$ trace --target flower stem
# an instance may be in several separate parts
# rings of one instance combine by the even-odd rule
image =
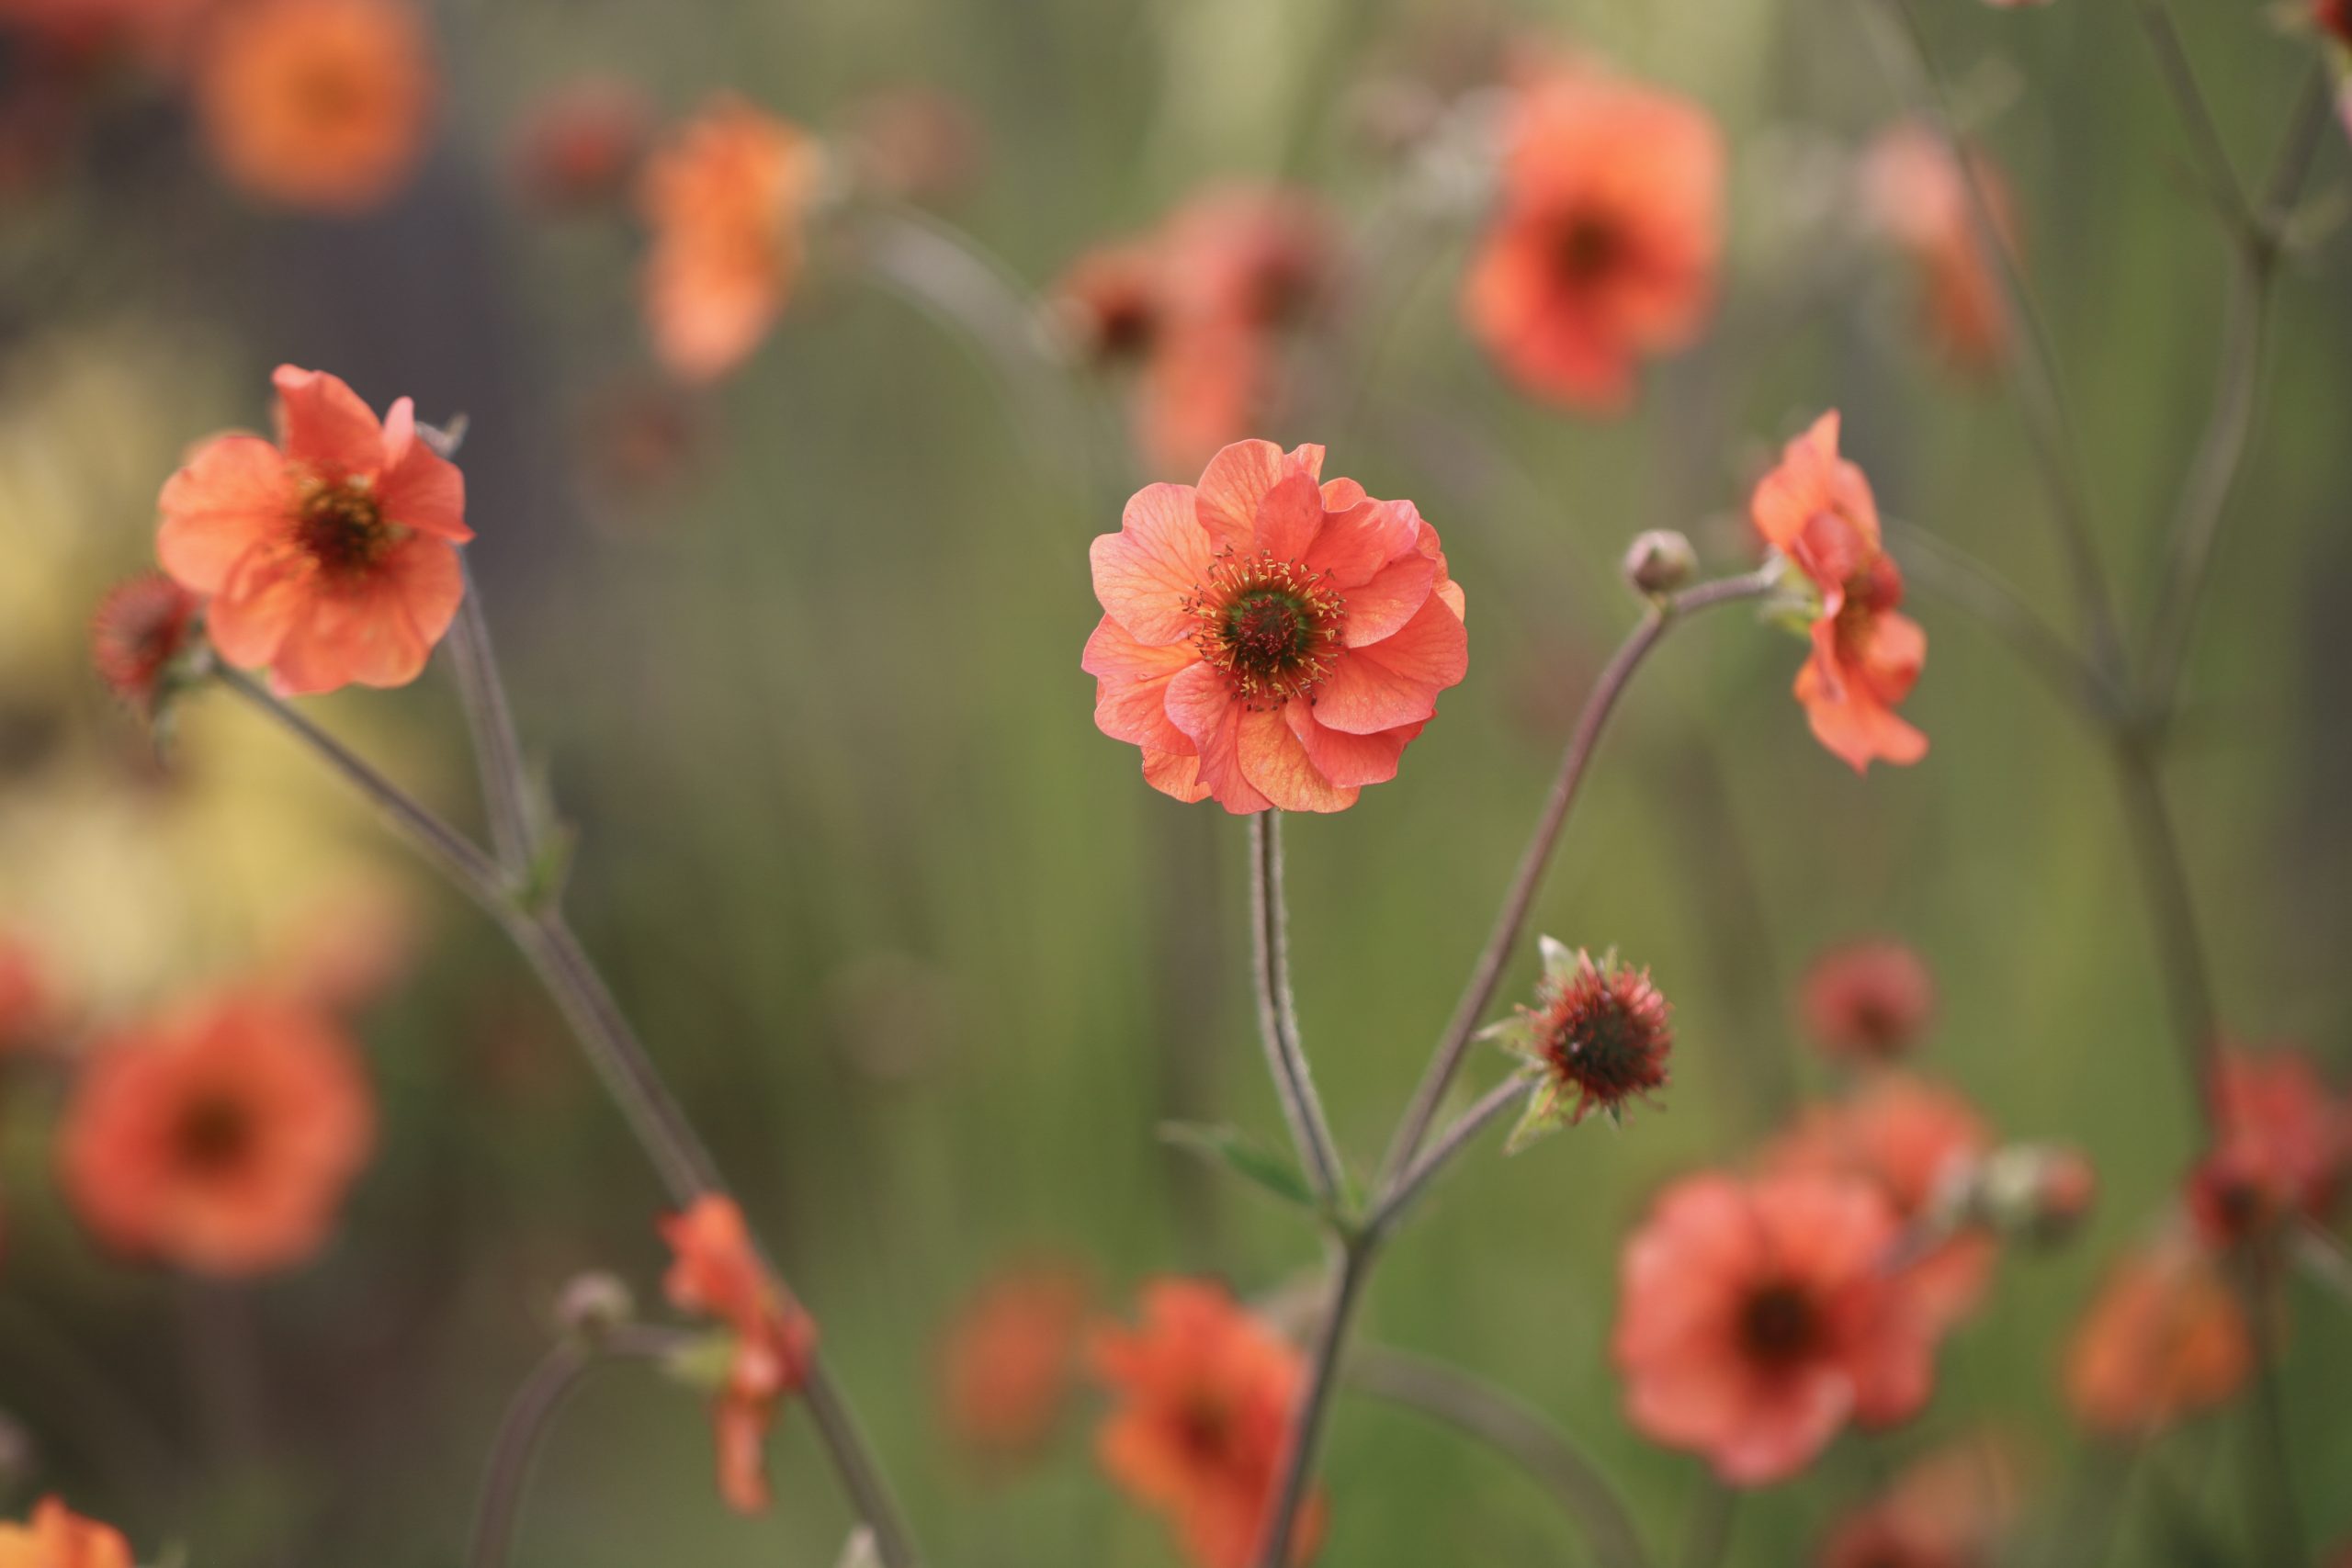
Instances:
[[[1259,1568],[1285,1568],[1291,1561],[1295,1522],[1306,1494],[1346,1337],[1379,1246],[1369,1236],[1343,1238],[1334,1241],[1328,1299],[1313,1345],[1307,1382],[1295,1409],[1285,1444],[1285,1457],[1272,1506],[1265,1522],[1256,1560]]]
[[[1548,797],[1469,979],[1386,1154],[1377,1191],[1393,1192],[1419,1153],[1476,1029],[1517,947],[1524,923],[1605,724],[1634,673],[1675,620],[1717,604],[1761,596],[1779,581],[1776,569],[1703,584],[1671,597],[1655,600],[1600,674],[1566,749]]]
[[[1337,1213],[1341,1199],[1340,1161],[1316,1090],[1300,1036],[1288,976],[1287,921],[1279,810],[1270,808],[1250,816],[1252,917],[1251,931],[1260,1031],[1270,1071],[1294,1143],[1312,1189],[1327,1213]]]
[[[1498,1085],[1437,1135],[1375,1206],[1364,1222],[1363,1230],[1376,1240],[1385,1236],[1442,1168],[1496,1121],[1521,1105],[1535,1087],[1527,1077],[1516,1075]]]
[[[1607,1479],[1562,1431],[1507,1393],[1444,1362],[1379,1346],[1359,1344],[1349,1361],[1346,1381],[1355,1390],[1419,1411],[1478,1439],[1512,1461],[1545,1488],[1584,1534],[1600,1568],[1648,1568],[1647,1555],[1627,1511]]]
[[[538,848],[528,805],[527,778],[486,621],[469,568],[465,568],[464,594],[447,642],[471,737],[496,856],[511,877],[526,877]]]

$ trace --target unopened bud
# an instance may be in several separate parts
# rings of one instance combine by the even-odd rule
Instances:
[[[588,1271],[574,1277],[563,1287],[557,1299],[556,1316],[563,1332],[594,1346],[633,1321],[636,1303],[627,1284],[608,1271]]]
[[[2051,1246],[2067,1238],[2086,1216],[2096,1199],[2098,1179],[2087,1159],[2079,1150],[2063,1145],[2014,1145],[1996,1149],[1982,1162],[1974,1185],[1973,1206],[1982,1221],[1996,1232]]]
[[[1690,581],[1698,568],[1695,551],[1684,535],[1669,530],[1650,530],[1634,537],[1623,561],[1623,576],[1635,590],[1648,596],[1673,592]]]

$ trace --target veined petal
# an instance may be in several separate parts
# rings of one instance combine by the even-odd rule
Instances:
[[[1145,487],[1127,502],[1119,533],[1097,536],[1091,549],[1094,590],[1104,610],[1141,642],[1156,646],[1174,643],[1190,633],[1193,625],[1183,603],[1204,580],[1213,558],[1215,546],[1194,517],[1194,494],[1190,486],[1159,483]]]
[[[403,397],[394,404],[385,422],[385,468],[377,490],[383,516],[390,522],[458,544],[475,536],[464,522],[464,480],[459,469],[415,436],[412,400]]]
[[[1346,593],[1346,615],[1343,636],[1347,647],[1359,648],[1386,640],[1403,628],[1430,599],[1439,570],[1439,563],[1416,550],[1410,550]]]
[[[1200,779],[1197,754],[1157,750],[1147,748],[1142,752],[1142,773],[1148,784],[1161,792],[1186,803],[1197,802],[1208,796],[1209,789]]]
[[[254,547],[280,532],[290,520],[296,501],[295,487],[283,455],[270,443],[250,434],[229,434],[209,440],[164,483],[159,498],[158,557],[164,570],[185,587],[204,593],[218,592],[239,559]]]
[[[1233,443],[1220,449],[1206,465],[1198,488],[1197,515],[1200,526],[1209,534],[1218,547],[1242,552],[1253,547],[1259,503],[1284,474],[1284,457],[1273,442],[1253,439]]]
[[[1275,482],[1261,500],[1255,518],[1252,548],[1279,561],[1304,560],[1325,522],[1320,491],[1312,476],[1295,467]]]
[[[1198,779],[1229,812],[1240,814],[1265,809],[1270,802],[1244,774],[1238,752],[1239,726],[1246,709],[1233,695],[1227,674],[1204,664],[1196,664],[1174,676],[1168,688],[1166,703],[1169,718],[1193,742],[1198,753]]]
[[[1423,721],[1433,716],[1437,693],[1459,682],[1467,671],[1467,641],[1462,620],[1433,592],[1403,627],[1384,641],[1346,650],[1316,694],[1317,720],[1326,727],[1362,736]]]
[[[375,474],[382,468],[384,457],[383,429],[374,414],[346,383],[333,375],[284,365],[273,374],[286,456],[330,477]]]
[[[311,592],[309,562],[289,541],[261,545],[239,559],[208,608],[206,619],[208,636],[222,658],[238,668],[255,669],[272,663],[293,626],[306,613]]]
[[[1238,753],[1244,776],[1278,808],[1294,811],[1333,812],[1353,806],[1359,794],[1355,788],[1337,785],[1318,772],[1282,709],[1244,710],[1238,728]]]
[[[1320,532],[1304,558],[1304,565],[1321,573],[1338,588],[1351,591],[1368,581],[1389,563],[1416,549],[1420,525],[1418,513],[1411,502],[1361,500],[1349,507],[1329,509]]]
[[[1349,788],[1386,782],[1396,775],[1403,750],[1422,728],[1414,723],[1369,735],[1356,735],[1327,728],[1317,721],[1315,706],[1306,698],[1294,698],[1283,710],[1286,722],[1317,771],[1333,785]]]
[[[1155,647],[1138,642],[1112,618],[1105,616],[1088,642],[1081,667],[1099,677],[1095,721],[1106,735],[1153,750],[1175,753],[1190,753],[1193,743],[1169,720],[1165,707],[1166,687],[1174,676],[1199,660],[1189,641]]]

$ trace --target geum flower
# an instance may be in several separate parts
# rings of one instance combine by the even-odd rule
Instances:
[[[1869,481],[1859,468],[1838,457],[1839,415],[1831,410],[1786,447],[1781,462],[1760,481],[1751,502],[1752,520],[1766,541],[1791,560],[1816,590],[1820,602],[1810,629],[1812,652],[1793,684],[1815,736],[1826,748],[1861,773],[1873,759],[1898,764],[1917,762],[1928,750],[1927,738],[1894,712],[1916,683],[1925,656],[1926,636],[1916,623],[1896,612],[1905,596],[1901,571],[1882,546],[1880,520]]]
[[[1754,1486],[1785,1479],[1802,1470],[1849,1419],[1881,1427],[1916,1414],[1929,1395],[1938,1325],[1884,1266],[1899,1230],[1894,1213],[1879,1191],[1864,1182],[1809,1177],[1774,1178],[1750,1182],[1705,1172],[1668,1187],[1624,1249],[1612,1359],[1626,1381],[1627,1411],[1634,1427],[1656,1441],[1705,1456],[1727,1483]]]
[[[700,1197],[683,1213],[662,1219],[660,1232],[675,1257],[663,1286],[673,1306],[718,1320],[730,1334],[714,1409],[719,1491],[729,1507],[746,1515],[765,1511],[771,1499],[765,1474],[764,1440],[785,1397],[803,1387],[814,1359],[817,1325],[767,1270],[755,1253],[741,1210],[731,1200],[713,1194]]]
[[[132,1568],[132,1554],[124,1537],[111,1527],[76,1515],[56,1497],[45,1496],[36,1506],[28,1525],[0,1524],[0,1568]]]
[[[410,399],[395,400],[381,423],[346,384],[331,375],[282,365],[272,377],[277,398],[278,444],[238,433],[205,442],[162,489],[157,548],[163,567],[185,587],[209,597],[206,629],[222,659],[243,669],[268,666],[281,695],[327,692],[351,682],[387,688],[414,680],[453,618],[463,595],[463,575],[455,547],[473,537],[464,520],[463,477],[421,436]]]
[[[1597,1110],[1622,1122],[1625,1101],[1636,1099],[1655,1105],[1654,1093],[1667,1086],[1671,1046],[1670,1007],[1650,981],[1648,972],[1620,964],[1613,951],[1598,961],[1545,935],[1539,942],[1544,963],[1535,1008],[1517,1008],[1516,1016],[1482,1032],[1521,1060],[1536,1087],[1506,1146],[1513,1153],[1535,1137],[1583,1121]]]
[[[1551,71],[1519,91],[1507,119],[1499,209],[1471,263],[1461,307],[1470,332],[1516,382],[1532,393],[1593,413],[1622,412],[1632,400],[1636,369],[1645,357],[1684,347],[1696,336],[1713,302],[1721,249],[1724,153],[1720,133],[1706,111],[1672,95],[1574,68]]]
[[[1118,533],[1097,537],[1091,550],[1095,593],[1106,613],[1087,644],[1081,666],[1098,678],[1096,723],[1108,735],[1140,746],[1146,780],[1182,801],[1213,797],[1237,815],[1267,808],[1332,812],[1353,805],[1361,787],[1394,777],[1403,750],[1434,714],[1438,694],[1464,679],[1467,655],[1461,589],[1450,581],[1437,536],[1411,502],[1374,501],[1351,479],[1317,484],[1324,448],[1305,445],[1286,455],[1269,441],[1244,441],[1226,447],[1211,460],[1198,486],[1154,483],[1129,500]]]
[[[2188,1186],[2188,1208],[2201,1235],[2213,1246],[2227,1247],[2272,1235],[2279,1226],[2298,1217],[2322,1223],[2337,1196],[2347,1165],[2352,1165],[2352,1113],[2333,1096],[2311,1056],[2299,1050],[2280,1048],[2257,1053],[2230,1048],[2219,1055],[2208,1091],[2214,1125],[2213,1142],[2192,1173]]]
[[[2183,1235],[2167,1235],[2123,1258],[2112,1268],[2071,1338],[2063,1382],[2069,1408],[2086,1428],[2112,1438],[2146,1439],[2186,1417],[2223,1404],[2243,1387],[2253,1367],[2253,1337],[2240,1298],[2209,1254]]]
[[[1924,331],[1932,347],[1959,370],[1980,373],[1996,367],[2008,347],[2009,331],[1995,262],[1981,243],[1970,186],[1972,178],[2003,244],[2016,247],[2013,205],[2006,181],[1986,157],[1972,150],[1964,166],[1939,135],[1917,122],[1899,122],[1879,134],[1861,164],[1861,200],[1873,228],[1911,259],[1919,275]]]
[[[1052,1435],[1067,1404],[1076,1377],[1081,1334],[1090,1314],[1091,1292],[1084,1273],[1071,1264],[1046,1261],[1023,1264],[992,1276],[958,1311],[941,1344],[938,1371],[941,1414],[948,1433],[966,1450],[983,1461],[1007,1465],[1034,1457]]]
[[[1143,1324],[1133,1331],[1113,1326],[1099,1333],[1092,1348],[1093,1369],[1117,1402],[1098,1434],[1099,1457],[1109,1474],[1140,1501],[1168,1516],[1195,1568],[1251,1568],[1279,1483],[1291,1418],[1306,1381],[1305,1359],[1297,1348],[1250,1314],[1218,1284],[1170,1278],[1150,1283],[1142,1293]],[[1302,1507],[1291,1543],[1294,1563],[1311,1559],[1322,1535],[1326,1504],[1318,1493]]]
[[[1903,1055],[1916,1044],[1932,1020],[1937,1003],[1933,976],[1923,958],[1909,945],[1891,938],[1852,942],[1822,952],[1808,966],[1799,987],[1798,1014],[1804,1030],[1827,1056],[1866,1063],[1884,1063]]]
[[[193,641],[202,601],[180,584],[160,572],[146,572],[118,584],[106,594],[94,615],[91,628],[93,666],[106,684],[127,704],[142,712],[153,713],[167,686],[167,678]]]
[[[357,1047],[333,1020],[313,1009],[259,989],[230,993],[137,1026],[98,1046],[82,1070],[65,1111],[58,1151],[61,1182],[71,1207],[99,1240],[119,1251],[218,1276],[250,1276],[300,1264],[324,1245],[351,1183],[372,1152],[375,1105]]]

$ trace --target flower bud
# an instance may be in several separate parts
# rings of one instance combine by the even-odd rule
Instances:
[[[1698,569],[1695,552],[1685,536],[1671,530],[1651,530],[1635,536],[1626,553],[1622,568],[1625,579],[1636,591],[1648,596],[1672,592],[1688,582]]]
[[[593,1347],[634,1320],[635,1301],[627,1284],[615,1275],[598,1269],[578,1274],[564,1285],[557,1299],[556,1314],[561,1330]]]

